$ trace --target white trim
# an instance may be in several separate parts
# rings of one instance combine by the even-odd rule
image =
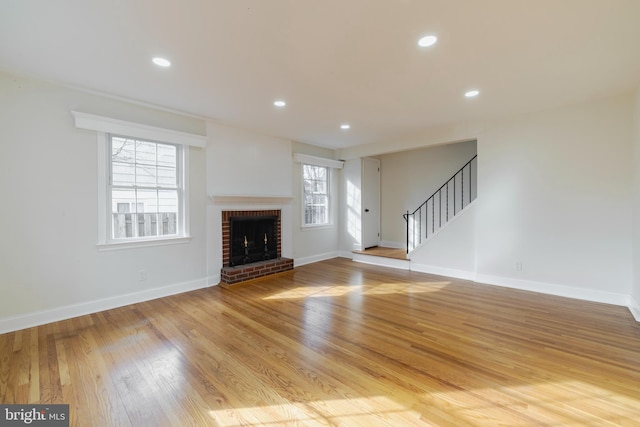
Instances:
[[[630,306],[630,296],[628,295],[597,290],[592,290],[563,285],[557,284],[502,277],[482,274],[476,274],[476,283],[493,285],[547,294],[583,300],[610,304],[628,307]]]
[[[190,243],[192,236],[181,236],[179,237],[157,238],[145,240],[136,239],[136,240],[111,241],[104,243],[100,243],[96,245],[99,251],[104,251],[139,248],[146,247],[151,247],[171,245]]]
[[[0,318],[0,334],[10,332],[85,315],[128,305],[165,297],[204,288],[209,286],[207,278],[203,278],[175,284],[107,298],[40,311],[17,316]]]
[[[304,224],[300,226],[301,232],[306,232],[310,231],[335,228],[335,226],[332,222],[327,224]]]
[[[141,124],[112,118],[94,115],[71,110],[74,120],[75,128],[85,129],[125,136],[150,140],[199,147],[204,149],[207,145],[207,137],[203,136],[174,130]]]
[[[108,191],[109,173],[109,146],[107,134],[103,132],[97,132],[97,147],[98,153],[97,157],[98,163],[97,167],[98,175],[98,202],[98,234],[97,239],[98,245],[105,244],[111,235],[111,229],[109,217],[111,210],[111,196]]]
[[[321,227],[332,227],[334,221],[332,188],[334,179],[333,172],[330,166],[305,163],[301,165],[300,173],[301,183],[300,207],[301,229]],[[306,208],[306,203],[305,180],[304,175],[305,165],[313,167],[325,168],[326,172],[326,191],[325,195],[327,199],[327,222],[323,223],[313,223],[309,224],[305,222],[306,218],[305,212]]]
[[[340,250],[338,253],[338,257],[350,259],[353,259],[353,252],[345,251]]]
[[[475,272],[463,270],[447,268],[430,265],[414,263],[412,261],[410,269],[413,271],[437,275],[466,280],[475,281],[476,276]]]
[[[333,252],[329,252],[321,254],[306,257],[298,258],[294,258],[294,267],[298,267],[304,265],[322,261],[339,257],[339,253],[337,251]]]
[[[189,179],[190,152],[188,146],[180,145],[176,146],[177,154],[177,169],[179,173],[178,193],[180,209],[178,217],[178,234],[174,236],[164,236],[148,238],[134,238],[118,240],[112,238],[111,215],[112,203],[110,181],[111,166],[110,149],[111,151],[110,136],[103,132],[97,131],[98,167],[98,233],[97,246],[99,250],[111,250],[168,245],[173,244],[187,243],[191,240],[190,231],[190,214],[189,210],[190,202]]]
[[[338,169],[342,169],[344,166],[344,161],[340,160],[336,160],[325,158],[299,153],[293,153],[293,158],[295,162],[333,168]]]
[[[410,265],[411,265],[409,260],[402,260],[377,256],[358,253],[353,253],[352,258],[353,261],[362,263],[375,265],[394,268],[405,270],[410,270]]]
[[[217,194],[208,196],[214,203],[222,205],[227,204],[282,204],[284,205],[289,204],[293,201],[293,196],[265,195],[231,195]]]
[[[184,147],[180,154],[181,156],[181,175],[180,173],[181,182],[179,194],[180,194],[182,199],[179,201],[181,204],[181,212],[182,217],[178,219],[181,233],[179,237],[188,238],[190,237],[190,192],[190,150],[188,147]]]
[[[630,299],[628,307],[634,318],[637,322],[640,322],[640,304],[635,300],[633,296],[630,296],[629,299]]]

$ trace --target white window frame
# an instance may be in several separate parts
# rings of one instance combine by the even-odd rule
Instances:
[[[72,111],[77,128],[97,131],[98,159],[98,238],[97,246],[99,250],[127,249],[132,248],[186,243],[191,240],[189,218],[189,146],[206,147],[207,140],[205,136],[197,135],[139,124],[110,118]],[[109,134],[154,142],[172,144],[177,146],[178,158],[181,167],[178,178],[182,185],[182,190],[179,194],[179,210],[177,226],[179,230],[178,235],[119,239],[112,239],[111,220],[111,188],[110,184],[111,166],[110,138]]]
[[[302,213],[301,224],[303,228],[313,228],[331,226],[333,222],[332,219],[332,204],[331,187],[332,183],[331,168],[326,166],[318,165],[307,163],[302,163],[301,173],[302,183],[302,203],[301,201]],[[305,180],[304,175],[304,167],[307,166],[318,168],[324,168],[326,171],[326,184],[325,182],[326,191],[323,195],[325,195],[327,199],[327,221],[322,223],[306,223],[306,210],[307,206],[306,199],[307,194],[304,183]],[[314,195],[318,193],[310,193]]]
[[[121,243],[164,240],[187,237],[189,233],[184,231],[188,229],[185,219],[185,212],[187,205],[185,198],[185,194],[186,190],[185,185],[186,178],[185,174],[186,164],[185,160],[187,157],[186,146],[136,138],[131,138],[127,136],[109,134],[105,134],[107,145],[107,164],[108,169],[106,199],[107,215],[108,215],[106,223],[107,243]],[[172,146],[176,148],[176,169],[177,177],[176,187],[178,199],[178,209],[176,223],[176,234],[139,237],[115,238],[113,227],[112,197],[114,188],[126,188],[123,186],[113,185],[112,180],[113,167],[112,150],[113,138],[124,138],[142,142],[147,142]],[[135,186],[134,188],[140,189],[142,187]],[[159,185],[157,189],[163,189]],[[147,188],[154,189],[152,186]]]
[[[334,214],[333,210],[334,198],[332,188],[334,184],[334,169],[342,169],[344,165],[344,161],[330,159],[299,153],[294,153],[293,156],[294,161],[300,163],[301,201],[300,205],[301,219],[301,230],[307,230],[331,227],[334,223]],[[327,167],[327,172],[328,222],[321,224],[305,224],[305,205],[304,170],[304,165],[320,167]]]

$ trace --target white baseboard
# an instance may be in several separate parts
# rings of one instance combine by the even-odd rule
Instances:
[[[353,259],[353,252],[345,251],[339,251],[338,254],[338,256],[344,258]]]
[[[640,322],[640,304],[631,295],[629,303],[629,309],[637,322]]]
[[[628,307],[630,306],[629,295],[608,292],[596,290],[591,290],[556,284],[496,276],[480,274],[476,274],[475,282],[505,287],[535,292],[577,299]]]
[[[340,256],[338,251],[334,252],[330,252],[311,256],[306,257],[294,258],[294,267],[296,267],[321,261],[335,258]]]
[[[446,268],[423,264],[413,263],[412,261],[410,269],[414,271],[437,275],[445,276],[465,280],[469,280],[474,281],[476,277],[475,272],[455,269]]]
[[[406,249],[406,243],[401,242],[387,241],[380,241],[379,246],[388,248],[401,249]]]
[[[221,280],[221,275],[219,274],[215,275],[212,275],[207,277],[207,280],[208,286],[216,286],[220,284]]]
[[[176,284],[108,298],[59,307],[11,317],[0,318],[0,334],[10,332],[85,315],[132,304],[151,300],[181,293],[203,288],[208,287],[211,282],[209,278],[204,278]]]

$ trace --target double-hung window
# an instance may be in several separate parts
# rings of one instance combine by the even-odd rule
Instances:
[[[306,164],[302,164],[303,176],[303,225],[307,226],[322,225],[326,225],[330,224],[329,198],[329,176],[330,169],[325,166],[321,166]]]
[[[110,206],[107,230],[111,241],[126,241],[183,236],[184,232],[183,223],[184,219],[183,202],[184,193],[183,170],[183,146],[107,134],[107,140],[109,147],[109,170],[107,196],[107,206]]]
[[[98,249],[103,250],[120,249],[184,243],[190,241],[189,222],[188,168],[190,147],[206,148],[207,140],[206,136],[80,112],[72,111],[76,128],[96,131],[98,160]]]

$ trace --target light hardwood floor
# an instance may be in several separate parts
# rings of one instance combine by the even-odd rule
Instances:
[[[352,252],[356,253],[396,259],[403,260],[407,260],[407,254],[405,249],[401,249],[384,247],[373,247],[363,250],[355,250]]]
[[[526,426],[532,425],[573,426],[640,425],[640,328],[626,308],[548,296],[336,259],[299,267],[279,276],[228,289],[214,287],[42,326],[0,336],[0,403],[69,403],[71,408],[71,426],[338,425],[373,426],[447,425]]]

